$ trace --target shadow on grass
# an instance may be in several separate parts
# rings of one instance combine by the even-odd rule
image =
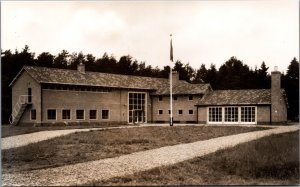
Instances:
[[[295,132],[287,133],[266,137],[231,148],[225,150],[221,150],[211,154],[176,164],[171,166],[159,167],[148,171],[142,172],[127,176],[114,178],[104,181],[94,181],[91,185],[221,185],[278,185],[299,185],[299,131]]]

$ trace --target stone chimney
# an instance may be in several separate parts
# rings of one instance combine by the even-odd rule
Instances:
[[[77,70],[81,73],[85,73],[85,64],[82,63],[82,61],[79,65],[78,63]]]
[[[176,84],[179,80],[179,73],[176,71],[172,71],[172,80],[173,84]]]
[[[278,68],[276,65],[274,68],[274,71],[271,72],[271,121],[274,122],[280,122],[281,108],[282,107],[280,103],[281,97],[281,74],[278,70]]]

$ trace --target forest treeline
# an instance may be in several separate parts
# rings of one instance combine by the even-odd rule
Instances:
[[[49,67],[67,69],[76,69],[79,63],[84,63],[87,71],[144,76],[152,77],[167,78],[170,71],[170,66],[164,66],[162,69],[148,65],[144,62],[139,62],[129,55],[122,56],[118,61],[113,55],[104,53],[102,57],[97,58],[91,54],[75,53],[77,52],[70,53],[65,49],[55,56],[48,52],[40,53],[37,57],[26,44],[22,51],[14,50],[16,51],[6,50],[1,52],[1,59],[2,71],[1,75],[2,81],[2,123],[7,123],[12,110],[11,101],[11,89],[9,86],[10,83],[24,65]],[[220,89],[269,89],[271,84],[271,79],[268,71],[269,67],[266,66],[265,62],[262,62],[260,67],[251,68],[240,60],[233,56],[221,65],[219,69],[212,63],[209,68],[199,62],[199,68],[195,69],[188,64],[190,63],[184,63],[178,60],[174,63],[173,70],[179,72],[180,80],[185,80],[191,83],[210,83],[213,89],[217,90]],[[287,74],[282,73],[282,86],[286,91],[289,104],[288,115],[288,119],[293,120],[297,120],[299,116],[299,61],[294,57],[287,68]]]

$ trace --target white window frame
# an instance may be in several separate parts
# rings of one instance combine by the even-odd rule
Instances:
[[[85,120],[85,110],[83,109],[76,109],[75,112],[76,120]],[[78,111],[80,110],[83,110],[83,119],[78,119],[77,112]]]
[[[98,120],[98,110],[96,109],[90,109],[89,112],[89,120]],[[90,111],[91,112],[93,110],[97,111],[96,112],[96,118],[95,119],[91,119]]]
[[[30,120],[32,121],[36,121],[37,119],[37,114],[36,109],[31,109],[30,112]],[[32,111],[35,110],[35,119],[32,119]]]
[[[146,115],[148,115],[147,111],[148,107],[148,93],[146,92],[128,92],[127,97],[127,122],[131,124],[133,123],[129,122],[129,97],[130,93],[141,93],[145,94],[145,122],[143,123],[147,123],[148,116]]]
[[[241,106],[240,109],[240,124],[255,124],[256,126],[257,122],[257,106]],[[255,109],[255,118],[254,122],[242,122],[241,117],[241,107],[254,107]]]
[[[207,124],[225,124],[223,125],[230,124],[234,124],[251,125],[256,125],[257,123],[257,106],[233,106],[227,105],[229,106],[212,106],[206,107],[207,117]],[[241,119],[241,108],[243,107],[254,107],[255,109],[255,118],[254,122],[242,122]],[[225,122],[225,108],[227,108],[228,107],[238,107],[238,121],[236,122]],[[222,112],[222,120],[219,122],[209,121],[209,108],[221,108]]]
[[[240,120],[240,115],[238,114],[240,114],[239,110],[240,112],[240,107],[236,106],[224,106],[222,110],[224,110],[224,120],[223,119],[224,122],[222,123],[227,124],[239,124]],[[237,121],[232,122],[228,121],[225,121],[226,119],[226,108],[237,108],[238,116],[236,117],[238,117]]]
[[[104,120],[109,120],[110,118],[110,110],[108,109],[102,109],[101,112],[101,119]],[[103,111],[108,111],[108,118],[103,118]]]
[[[224,118],[224,112],[223,107],[217,106],[210,106],[212,107],[207,107],[207,123],[210,124],[223,124]],[[221,121],[209,121],[209,108],[221,108],[221,113],[222,117],[221,115]]]
[[[49,108],[47,110],[47,120],[50,121],[56,121],[57,119],[57,113],[57,109]],[[49,119],[48,112],[48,110],[55,110],[55,116],[56,118],[54,119]]]

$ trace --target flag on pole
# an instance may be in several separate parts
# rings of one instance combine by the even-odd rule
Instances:
[[[174,62],[173,61],[173,50],[172,43],[172,39],[171,37],[170,46],[170,61]],[[171,34],[171,36],[172,36],[172,35]]]

